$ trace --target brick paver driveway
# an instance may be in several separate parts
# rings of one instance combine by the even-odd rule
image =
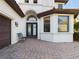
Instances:
[[[79,42],[69,43],[57,43],[47,42],[39,40],[31,39],[27,39],[27,40],[20,42],[14,45],[12,45],[3,49],[0,50],[0,59],[79,59]]]

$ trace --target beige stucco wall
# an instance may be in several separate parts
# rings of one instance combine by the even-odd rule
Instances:
[[[48,6],[54,6],[54,0],[37,0],[38,4],[37,2],[37,5]],[[25,3],[25,0],[15,0],[18,2],[16,3],[28,4],[34,4],[33,1],[34,0],[29,0],[29,3]]]
[[[10,18],[11,20],[11,43],[13,44],[17,42],[18,40],[16,33],[19,31],[23,30],[21,29],[17,30],[17,28],[15,26],[15,21],[19,21],[17,22],[21,23],[20,19],[21,20],[23,19],[9,6],[4,0],[0,0],[0,13],[1,13]],[[21,25],[20,28],[22,27]]]
[[[0,12],[11,18],[12,22],[11,20],[11,43],[14,44],[19,41],[17,34],[17,33],[21,33],[19,32],[23,33],[23,36],[26,36],[26,30],[27,16],[26,12],[30,10],[32,10],[36,12],[37,14],[41,12],[49,10],[53,8],[53,6],[48,6],[39,4],[35,5],[37,4],[32,4],[20,3],[18,4],[26,16],[23,18],[22,18],[8,5],[4,0],[0,0]],[[67,14],[66,13],[67,17],[69,15],[70,18],[69,21],[70,19],[69,24],[70,22],[69,27],[69,32],[67,33],[58,33],[58,14],[49,15],[51,16],[51,20],[50,18],[51,22],[51,32],[49,33],[45,33],[43,32],[44,28],[43,26],[44,22],[43,24],[43,18],[38,18],[37,22],[38,24],[38,38],[36,39],[46,40],[44,41],[58,42],[73,42],[73,36],[72,38],[73,34],[73,15],[69,14],[71,15]],[[19,23],[18,24],[18,27],[15,26],[15,22]],[[44,1],[45,3],[44,4],[48,2],[45,2],[45,0]],[[39,0],[40,2],[42,1],[40,0]],[[51,5],[50,3],[49,5]]]
[[[40,35],[41,40],[44,40],[54,42],[73,42],[73,32],[74,22],[73,24],[74,20],[74,15],[70,14],[55,14],[51,15],[50,23],[51,21],[50,26],[51,24],[50,32],[45,33],[44,31],[43,33],[44,27],[43,26],[44,22],[43,24],[43,18],[41,18],[41,26],[42,24],[41,29],[41,37]],[[58,15],[70,16],[69,17],[69,32],[58,32]]]

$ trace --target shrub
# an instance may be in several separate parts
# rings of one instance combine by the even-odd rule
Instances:
[[[78,22],[74,24],[74,29],[77,31],[79,31],[79,22]]]
[[[75,41],[79,41],[79,32],[75,32],[73,36],[74,40]]]

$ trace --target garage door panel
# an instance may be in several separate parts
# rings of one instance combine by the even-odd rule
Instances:
[[[5,17],[1,16],[0,17],[0,48],[7,46],[11,43],[11,20]]]
[[[0,40],[0,48],[2,48],[9,45],[10,43],[10,41],[5,39],[6,40]]]

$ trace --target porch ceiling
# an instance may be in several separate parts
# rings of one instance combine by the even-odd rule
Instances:
[[[17,12],[19,16],[24,17],[25,15],[24,14],[18,5],[15,0],[5,0],[5,2],[7,2],[12,9]]]

